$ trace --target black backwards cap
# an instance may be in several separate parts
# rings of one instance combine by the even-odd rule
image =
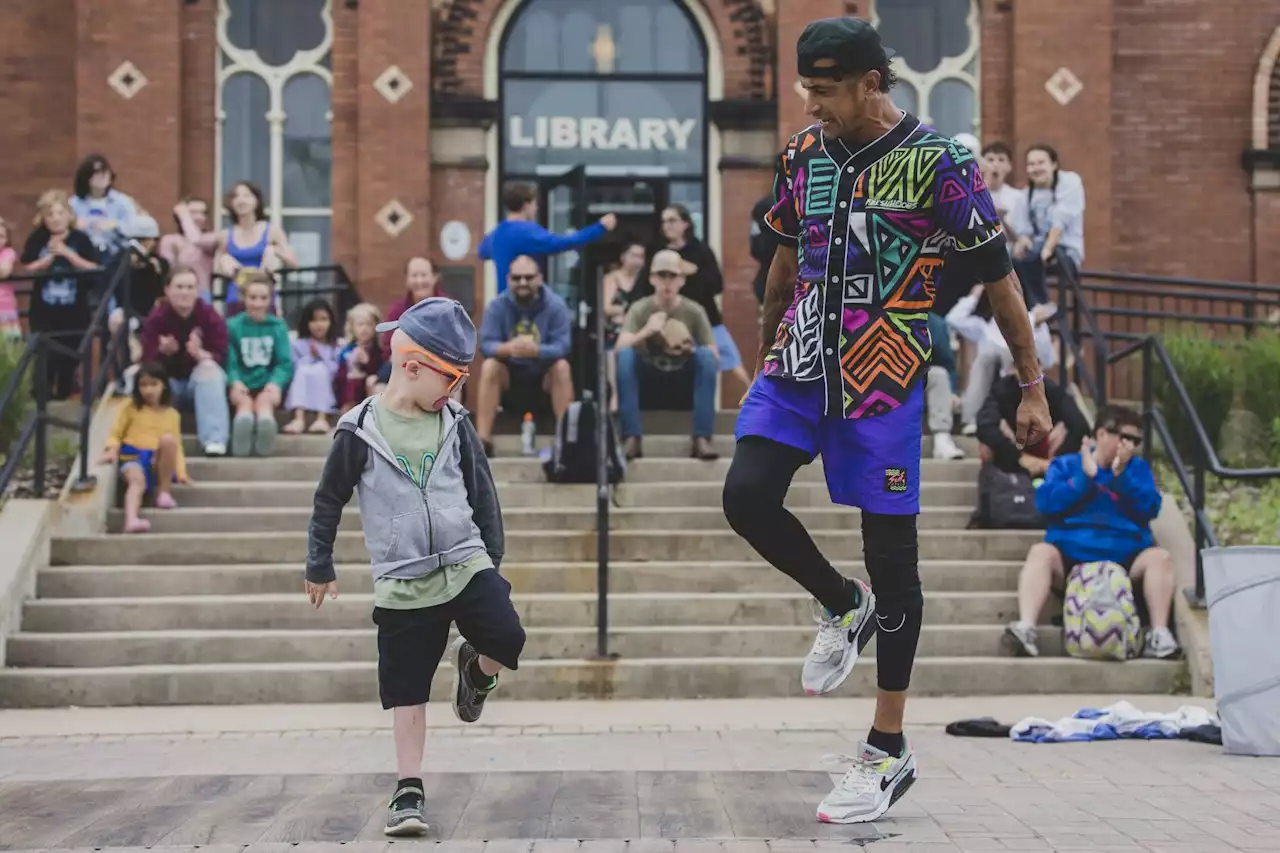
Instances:
[[[803,77],[836,78],[860,75],[874,69],[886,68],[896,52],[885,47],[878,32],[869,22],[851,17],[837,17],[814,21],[805,27],[797,42],[797,58],[798,74]],[[835,65],[819,67],[816,63],[823,60],[833,60]]]

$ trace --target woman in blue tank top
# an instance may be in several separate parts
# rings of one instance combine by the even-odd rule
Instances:
[[[283,267],[297,268],[297,260],[282,229],[267,220],[262,192],[254,183],[243,181],[234,185],[224,198],[224,207],[235,223],[218,237],[217,253],[214,273],[226,278],[226,297],[227,315],[238,313],[239,301],[235,278],[241,270],[258,269],[273,273]]]

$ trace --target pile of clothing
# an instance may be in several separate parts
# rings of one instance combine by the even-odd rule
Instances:
[[[1142,712],[1129,702],[1122,701],[1101,709],[1083,708],[1073,715],[1054,721],[1030,716],[1012,726],[1001,725],[992,718],[959,721],[946,726],[946,733],[957,736],[980,737],[1007,737],[1020,742],[1049,743],[1129,739],[1183,739],[1218,745],[1222,744],[1220,723],[1217,716],[1198,706],[1183,706],[1171,713]]]

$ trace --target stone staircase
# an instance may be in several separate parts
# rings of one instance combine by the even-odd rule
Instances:
[[[345,512],[336,547],[340,596],[315,612],[304,599],[301,576],[310,504],[329,438],[281,436],[274,459],[203,459],[188,439],[189,467],[196,484],[174,489],[182,509],[148,513],[152,534],[120,536],[121,514],[112,510],[105,535],[54,539],[50,566],[37,576],[37,596],[23,607],[20,632],[8,640],[5,670],[0,671],[0,706],[35,706],[376,701],[376,651],[371,620],[371,583],[355,502]],[[764,697],[800,696],[800,662],[814,638],[808,599],[791,581],[765,564],[729,528],[719,507],[728,458],[709,464],[687,459],[686,415],[662,423],[661,412],[650,419],[645,459],[634,462],[611,510],[610,641],[618,660],[596,662],[595,487],[546,485],[536,460],[518,457],[516,437],[501,437],[492,467],[504,508],[508,551],[503,567],[529,638],[520,672],[504,675],[502,695],[518,699]],[[1030,661],[1000,656],[1001,626],[1015,614],[1016,572],[1036,533],[968,531],[963,528],[975,500],[977,461],[924,461],[920,556],[927,608],[912,689],[918,695],[1069,693],[1163,693],[1172,690],[1177,665],[1140,659],[1118,666],[1063,658],[1057,631],[1043,632],[1044,657]],[[800,472],[787,501],[843,571],[864,577],[857,512],[830,505],[818,465]],[[839,695],[871,695],[875,685],[874,642]],[[432,694],[443,699],[451,681],[443,664]],[[733,413],[721,413],[717,433],[731,436]],[[731,439],[720,438],[717,447],[728,455]]]

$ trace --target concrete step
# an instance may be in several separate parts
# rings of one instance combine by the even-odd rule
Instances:
[[[237,664],[175,665],[70,669],[54,668],[11,668],[0,671],[0,706],[33,707],[348,702],[377,701],[376,665],[370,662],[314,664]],[[799,658],[739,658],[623,659],[615,661],[529,660],[516,672],[503,674],[498,700],[737,698],[801,696]],[[1040,694],[1156,694],[1172,692],[1179,667],[1176,663],[1142,660],[1118,664],[1064,658],[1016,659],[989,657],[924,657],[916,660],[912,680],[913,696]],[[835,695],[874,696],[876,668],[863,662]],[[432,687],[432,701],[449,702],[451,668],[443,663]]]
[[[300,530],[287,533],[254,533],[235,536],[202,533],[122,535],[111,534],[56,538],[51,542],[50,561],[53,565],[204,564],[213,561],[225,563],[301,563],[307,552],[307,533]],[[648,531],[616,531],[609,536],[610,559],[621,561],[676,561],[687,562],[752,560],[757,557],[751,546],[731,531],[717,530],[684,530],[660,536]],[[925,530],[919,533],[919,559],[1022,561],[1031,545],[1043,539],[1043,533],[1034,531]],[[590,561],[598,556],[595,532],[512,531],[506,535],[506,559],[513,562]],[[814,542],[832,560],[848,559],[862,554],[861,534],[847,528],[835,530],[810,530]],[[335,539],[335,562],[358,563],[368,559],[362,533],[340,532]]]
[[[319,479],[325,460],[320,457],[301,458],[192,458],[188,460],[188,471],[195,482],[236,481],[306,481],[314,485]],[[723,483],[731,460],[727,456],[708,462],[689,459],[637,459],[627,467],[626,480],[631,483],[656,483],[693,481]],[[922,461],[921,482],[926,485],[935,482],[958,482],[971,483],[976,480],[979,464],[976,459],[949,461],[926,459]],[[541,461],[530,458],[496,458],[490,462],[495,482],[542,483],[545,479]],[[795,478],[801,482],[824,482],[821,464],[812,464],[801,469]]]
[[[368,629],[274,631],[270,630],[182,631],[50,634],[22,633],[8,639],[5,663],[15,667],[100,667],[248,663],[280,663],[368,662],[377,660],[376,630]],[[610,629],[609,649],[624,658],[744,657],[749,658],[788,657],[802,660],[815,640],[813,626],[760,626],[727,631],[718,626],[689,625],[678,627],[638,627]],[[990,657],[1002,655],[1002,626],[931,625],[922,629],[918,656]],[[529,628],[523,660],[590,659],[597,653],[597,634],[593,627]],[[1046,629],[1040,639],[1042,656],[1062,655],[1062,631]],[[874,638],[863,654],[874,656]]]
[[[309,605],[300,587],[297,593],[285,594],[31,600],[23,605],[22,632],[49,633],[191,630],[320,630],[370,627],[373,602],[372,594],[341,594],[317,610]],[[622,593],[609,596],[610,626],[737,626],[812,625],[811,600],[804,592],[783,593]],[[1003,625],[1016,616],[1016,592],[927,592],[924,620],[929,625]],[[511,597],[525,627],[587,627],[595,625],[597,599],[595,594],[517,593]]]
[[[312,512],[307,508],[261,508],[181,508],[170,510],[144,509],[142,515],[151,522],[152,533],[221,533],[236,534],[306,530]],[[677,506],[611,509],[608,520],[609,531],[645,531],[666,532],[690,529],[731,529],[719,505],[699,508],[681,503]],[[594,531],[598,528],[596,508],[553,509],[505,507],[503,511],[504,530]],[[829,505],[825,508],[798,508],[793,512],[807,528],[861,528],[857,509]],[[925,507],[918,519],[919,530],[959,530],[964,528],[972,513],[972,507]],[[345,531],[361,531],[359,508],[353,505],[343,513],[339,529]],[[111,510],[108,515],[108,533],[123,532],[123,510]]]
[[[274,481],[242,482],[217,480],[173,487],[173,494],[183,508],[208,507],[312,507],[315,481]],[[667,506],[720,506],[724,483],[709,481],[689,482],[647,483],[623,482],[614,491],[614,500],[621,507]],[[504,510],[521,507],[567,508],[594,508],[596,503],[595,485],[563,484],[497,482],[497,488]],[[925,482],[921,491],[922,506],[976,506],[976,477],[964,482]],[[832,506],[824,482],[794,482],[787,495],[786,503],[788,507]]]
[[[277,439],[273,456],[278,457],[322,457],[327,454],[332,443],[332,435],[318,435],[306,434],[298,436],[281,434]],[[686,458],[690,450],[690,439],[685,435],[659,435],[646,436],[643,443],[646,458]],[[494,437],[496,459],[521,456],[521,438],[517,435],[499,435]],[[194,435],[186,435],[183,439],[185,453],[190,457],[202,457],[203,449]],[[977,441],[974,437],[954,436],[955,443],[971,457],[977,456]],[[733,444],[732,429],[717,438],[723,452],[730,453]],[[550,433],[538,436],[538,448],[550,447],[554,441]],[[923,455],[932,455],[933,445],[931,436],[924,436]]]
[[[297,594],[303,569],[295,562],[282,564],[54,566],[39,570],[36,593],[40,599],[204,595]],[[610,565],[609,587],[612,593],[659,592],[797,592],[798,586],[787,576],[758,559],[754,561],[686,563],[674,562],[615,562]],[[1003,592],[1015,588],[1021,561],[1002,562],[941,560],[920,563],[923,588],[933,592],[994,590]],[[517,563],[504,561],[501,571],[517,593],[595,593],[598,567],[594,562]],[[341,594],[372,593],[372,578],[367,564],[348,564],[336,566]],[[836,562],[836,567],[848,576],[868,579],[862,562]]]

